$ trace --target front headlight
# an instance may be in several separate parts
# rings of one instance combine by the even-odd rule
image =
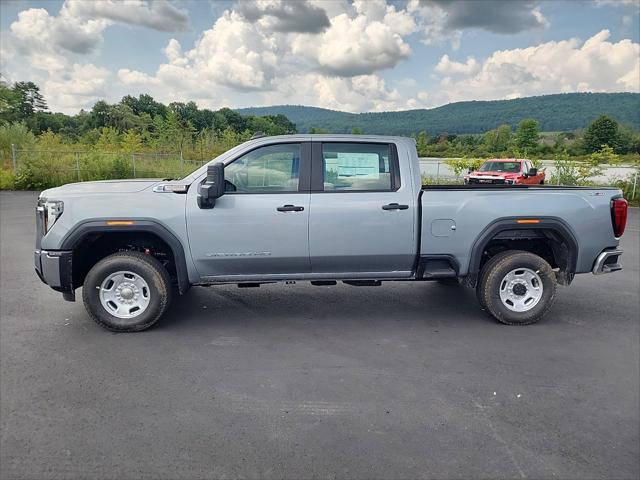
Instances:
[[[43,220],[44,233],[46,234],[55,223],[59,219],[63,212],[64,208],[64,203],[61,201],[41,199],[38,203],[43,210]]]

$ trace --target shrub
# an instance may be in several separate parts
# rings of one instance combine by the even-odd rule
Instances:
[[[4,169],[0,169],[0,190],[11,190],[15,189],[15,180],[14,175],[12,170]]]
[[[566,152],[555,155],[555,171],[551,178],[551,183],[555,184],[572,186],[577,185],[592,185],[591,178],[602,174],[602,170],[596,158],[590,157],[586,162],[579,162],[570,158]]]
[[[629,175],[625,178],[621,179],[617,179],[613,181],[613,185],[622,190],[624,198],[628,200],[632,204],[637,206],[640,201],[640,168],[639,170]],[[634,188],[634,182],[636,182],[635,189]]]

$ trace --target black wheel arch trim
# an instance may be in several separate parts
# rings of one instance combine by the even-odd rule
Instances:
[[[574,274],[576,270],[579,248],[577,240],[570,226],[563,219],[556,217],[536,216],[503,217],[495,220],[486,227],[476,238],[472,246],[471,255],[469,265],[469,274],[475,275],[479,273],[482,255],[485,248],[495,235],[503,231],[512,230],[550,230],[559,235],[567,246],[569,256],[566,273],[570,274]],[[518,220],[535,218],[539,223],[516,223]]]
[[[185,293],[190,287],[184,247],[178,237],[165,226],[155,220],[146,218],[117,217],[117,222],[132,221],[132,225],[108,225],[107,221],[113,220],[113,217],[109,218],[94,218],[83,221],[70,230],[62,240],[61,249],[66,250],[74,250],[86,236],[92,233],[133,233],[137,232],[152,233],[156,235],[168,244],[171,249],[175,262],[178,286],[178,290],[180,294]]]

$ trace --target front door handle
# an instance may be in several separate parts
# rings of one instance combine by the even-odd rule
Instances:
[[[392,203],[382,206],[383,211],[384,210],[405,210],[409,208],[409,206],[407,205],[395,203]]]
[[[283,212],[294,211],[296,212],[305,210],[303,206],[297,206],[288,204],[280,207],[277,207],[277,211]]]

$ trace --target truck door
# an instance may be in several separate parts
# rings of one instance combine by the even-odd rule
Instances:
[[[308,274],[310,270],[308,235],[310,195],[309,191],[311,152],[311,142],[297,142],[264,145],[243,154],[225,165],[225,194],[216,200],[215,206],[210,209],[200,209],[197,205],[197,189],[190,189],[187,207],[187,227],[192,257],[199,274],[206,279],[221,281],[227,277],[251,279],[272,275]]]
[[[410,276],[415,258],[414,229],[416,201],[410,183],[402,184],[397,149],[394,143],[358,142],[327,142],[313,141],[313,149],[309,235],[312,272],[322,274],[336,273],[336,277],[367,277],[366,273],[383,274],[394,277]]]

